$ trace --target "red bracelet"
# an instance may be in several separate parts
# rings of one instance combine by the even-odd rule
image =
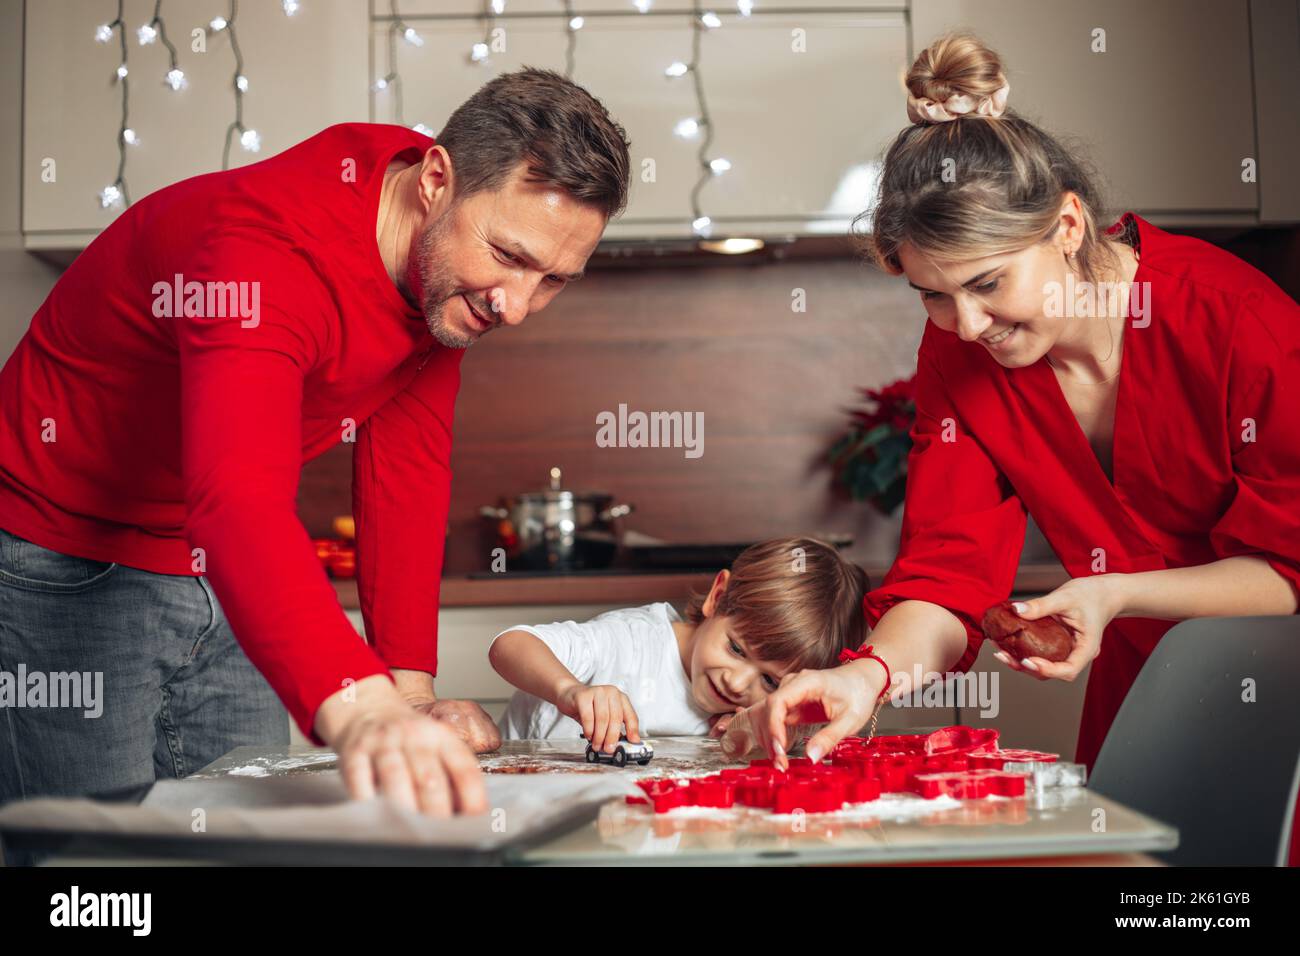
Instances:
[[[888,665],[882,658],[873,653],[874,645],[864,645],[858,650],[844,649],[839,656],[839,662],[843,664],[860,659],[871,659],[877,661],[885,668],[887,679],[885,688],[879,693],[877,699],[887,696],[892,684],[892,674]]]

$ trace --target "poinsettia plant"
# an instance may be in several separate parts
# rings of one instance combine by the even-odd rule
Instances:
[[[912,445],[909,433],[915,419],[914,380],[914,376],[891,383],[880,389],[860,388],[864,407],[851,410],[849,428],[835,442],[829,452],[829,460],[834,470],[837,483],[848,491],[854,500],[869,500],[885,515],[892,514],[905,498],[907,458]]]

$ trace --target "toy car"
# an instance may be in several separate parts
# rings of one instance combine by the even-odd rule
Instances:
[[[586,762],[591,763],[604,762],[611,763],[618,767],[623,767],[630,761],[634,761],[642,766],[648,765],[654,754],[653,748],[647,742],[633,743],[629,742],[624,734],[620,734],[620,742],[612,755],[596,750],[588,743],[586,751]],[[584,740],[586,735],[580,735]]]

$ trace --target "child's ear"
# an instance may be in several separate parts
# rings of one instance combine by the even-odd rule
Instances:
[[[730,571],[725,569],[718,572],[712,584],[709,592],[701,608],[702,614],[707,618],[713,616],[718,602],[725,591],[730,577]]]

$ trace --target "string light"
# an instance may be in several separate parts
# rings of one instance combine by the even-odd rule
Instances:
[[[577,36],[577,31],[581,29],[585,22],[583,18],[575,15],[573,7],[572,0],[564,0],[567,36],[566,49],[566,60],[565,77],[571,80],[573,76]]]
[[[245,126],[243,120],[243,96],[248,88],[248,81],[244,71],[244,64],[237,37],[236,22],[238,11],[238,0],[230,0],[228,17],[217,16],[209,23],[209,31],[213,34],[224,31],[228,32],[235,64],[232,80],[235,105],[235,118],[227,128],[223,150],[222,169],[229,169],[229,157],[233,138],[237,134],[242,148],[249,152],[259,152],[261,144],[260,134],[255,130]]]
[[[722,157],[709,158],[708,153],[712,144],[714,129],[708,110],[700,69],[702,33],[721,25],[721,21],[711,12],[701,14],[698,0],[693,0],[692,59],[681,74],[672,72],[674,65],[668,70],[669,76],[691,74],[697,99],[698,117],[679,121],[674,130],[682,138],[693,138],[703,127],[704,135],[697,152],[697,160],[701,169],[700,175],[691,191],[692,229],[697,236],[707,238],[712,232],[712,219],[702,212],[699,199],[701,191],[713,177],[729,171],[732,167],[730,161]]]
[[[633,0],[633,6],[642,14],[648,13],[652,6],[652,0]]]
[[[752,0],[737,0],[736,5],[739,13],[744,17],[748,17],[752,14],[753,6]]]
[[[126,38],[123,6],[124,0],[118,0],[116,19],[97,28],[95,35],[97,42],[108,44],[116,34],[119,40],[121,59],[115,75],[121,91],[121,120],[118,132],[117,143],[119,158],[115,180],[100,191],[98,198],[102,209],[121,208],[131,205],[125,179],[125,169],[127,157],[127,146],[133,144],[136,139],[135,134],[128,124],[129,106],[128,61],[128,46]]]
[[[484,28],[483,39],[472,44],[469,56],[471,63],[482,64],[488,62],[490,58],[491,48],[490,42],[496,26],[496,17],[504,13],[505,7],[505,0],[489,0],[485,3],[484,12],[481,16],[484,22]]]
[[[397,65],[397,40],[399,36],[412,46],[422,47],[425,41],[417,31],[404,22],[398,9],[397,0],[390,0],[390,21],[387,39],[387,72],[372,84],[372,91],[390,91],[393,98],[394,117],[398,125],[405,125],[403,103],[401,78]],[[418,132],[423,132],[429,128],[418,123],[411,127]]]
[[[300,3],[296,0],[282,0],[282,8],[285,16],[290,17],[294,16],[300,8]]]
[[[700,123],[696,118],[685,118],[677,122],[674,128],[674,132],[679,138],[688,139],[692,139],[699,135]]]
[[[176,49],[167,36],[166,27],[161,12],[162,0],[156,0],[151,19],[137,30],[138,45],[145,46],[161,41],[169,55],[169,67],[162,83],[174,91],[178,91],[186,86],[185,74],[179,69]]]

